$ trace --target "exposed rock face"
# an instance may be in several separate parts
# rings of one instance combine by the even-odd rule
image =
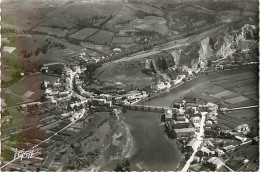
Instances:
[[[224,59],[228,57],[234,55],[232,54],[238,51],[249,51],[249,46],[247,40],[250,40],[254,38],[254,34],[253,33],[256,28],[255,26],[246,24],[237,32],[233,31],[232,33],[225,35],[223,39],[224,39],[221,47],[217,53],[218,57]]]
[[[208,62],[209,59],[213,57],[211,56],[214,56],[214,51],[209,43],[210,38],[208,37],[204,39],[201,42],[201,46],[199,52],[198,50],[199,55],[198,64],[200,67],[201,68],[205,68],[207,66]]]
[[[226,35],[228,36],[224,36],[222,45],[218,51],[217,52],[217,56],[223,59],[227,58],[228,56],[232,56],[232,54],[237,50],[233,48],[232,47],[233,41],[232,41],[233,39],[231,35]]]
[[[174,59],[175,65],[175,67],[179,66],[180,62],[181,52],[183,50],[175,50],[171,52],[172,55]]]
[[[198,70],[198,59],[193,59],[191,62],[191,67],[194,71]]]
[[[246,53],[250,51],[250,46],[255,46],[254,35],[256,28],[255,26],[246,24],[240,30],[236,31],[229,32],[225,32],[222,34],[216,35],[216,36],[212,38],[216,40],[214,41],[212,40],[208,37],[204,39],[200,42],[200,48],[198,52],[199,53],[199,57],[200,58],[191,60],[191,63],[192,69],[196,70],[200,68],[203,68],[207,66],[209,60],[223,60],[229,57],[230,59],[234,59],[233,56],[236,53]]]

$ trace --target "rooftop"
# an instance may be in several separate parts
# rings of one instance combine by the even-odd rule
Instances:
[[[193,128],[184,128],[180,129],[175,129],[173,130],[177,133],[188,132],[195,132],[195,129]]]
[[[223,162],[217,157],[213,157],[209,159],[208,162],[218,165],[222,164]]]
[[[188,143],[186,146],[193,146],[197,140],[196,138],[192,138]]]

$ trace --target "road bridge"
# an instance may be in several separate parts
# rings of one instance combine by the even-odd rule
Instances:
[[[143,111],[149,111],[164,112],[166,109],[167,111],[170,107],[163,106],[159,106],[143,105],[123,105],[123,107],[130,110]]]

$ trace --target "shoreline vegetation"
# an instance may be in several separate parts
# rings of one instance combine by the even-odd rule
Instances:
[[[131,105],[136,105],[134,104],[142,103],[148,101],[153,98],[160,96],[171,91],[171,90],[176,88],[180,86],[185,83],[189,82],[197,78],[202,76],[216,73],[225,71],[234,70],[250,68],[251,66],[242,66],[239,68],[225,69],[221,70],[207,71],[206,71],[203,73],[195,76],[189,79],[188,81],[184,82],[183,81],[178,84],[173,86],[168,89],[151,96],[144,99],[140,99],[132,103]],[[258,62],[257,66],[259,64]]]
[[[127,140],[123,151],[122,156],[125,158],[129,158],[133,155],[134,151],[134,141],[133,137],[130,132],[129,126],[123,121],[122,123],[126,130],[126,134],[127,132],[126,136]]]
[[[133,143],[134,141],[132,136],[130,132],[129,126],[123,121],[122,121],[126,130],[127,130],[127,143],[126,143],[124,151],[128,151],[127,152],[123,158],[129,158],[133,155],[134,151],[134,146],[133,148],[134,143]],[[132,105],[137,104],[141,102],[143,102],[150,101],[148,100],[162,95],[171,91],[171,90],[176,88],[182,85],[187,82],[182,82],[178,84],[177,84],[166,90],[158,93],[152,96],[145,99],[141,99],[136,101],[132,103]],[[212,71],[206,71],[203,73],[194,77],[193,76],[190,80],[186,81],[189,82],[197,78],[202,76],[216,73],[224,71],[234,70],[238,70],[239,68],[234,68],[236,69],[228,69]],[[180,158],[180,162],[179,162],[177,167],[175,169],[179,171],[184,162],[182,158],[181,159],[182,154],[180,149],[179,148],[177,141],[178,143],[178,141],[174,139],[172,139],[166,138],[173,142],[179,151]],[[240,69],[243,68],[250,68],[248,67],[241,67]],[[159,125],[161,121],[159,119]],[[165,136],[167,136],[166,134]]]
[[[100,171],[104,170],[103,168],[109,164],[112,163],[112,165],[115,165],[111,170],[115,170],[113,169],[117,167],[116,166],[120,161],[130,158],[133,154],[134,150],[132,149],[134,148],[133,144],[133,138],[130,132],[129,126],[124,122],[124,118],[122,115],[123,112],[120,109],[116,115],[117,119],[117,124],[120,129],[122,133],[126,133],[124,137],[126,138],[126,139],[125,143],[121,143],[120,147],[124,148],[123,149],[121,153],[118,152],[115,156],[111,157],[108,159],[104,159],[104,157],[103,157],[94,164],[92,164],[94,165],[87,170],[89,171]],[[114,143],[111,142],[107,147],[109,147],[109,146]]]

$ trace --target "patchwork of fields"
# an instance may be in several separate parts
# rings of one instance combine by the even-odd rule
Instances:
[[[206,83],[202,84],[195,88],[185,96],[189,97],[195,97],[203,99],[203,100],[216,103],[224,107],[230,108],[237,107],[253,105],[258,105],[258,77],[257,73],[252,71],[253,72],[248,72],[239,74],[224,76],[217,79],[213,79]],[[229,129],[233,129],[242,124],[247,124],[251,127],[258,128],[258,108],[248,109],[227,112],[225,115],[221,114],[218,115],[218,125],[224,128]]]
[[[75,33],[74,33],[71,35],[69,37],[77,39],[83,40],[92,35],[98,31],[98,29],[90,28],[85,28],[81,30]]]
[[[220,78],[216,80],[211,81],[211,83],[215,86],[220,87],[225,90],[218,93],[211,96],[218,98],[222,98],[227,102],[233,104],[239,103],[250,100],[250,99],[253,100],[257,101],[258,99],[258,75],[252,72],[249,73],[246,73],[240,74],[233,76],[233,75],[225,77]]]
[[[29,102],[39,100],[40,98],[41,93],[39,92],[40,90],[40,86],[42,79],[41,75],[36,75],[24,79],[19,82],[18,82],[7,88],[2,89],[1,95],[2,99],[3,102],[8,106],[9,106],[24,102]]]
[[[112,39],[114,35],[114,33],[112,32],[107,31],[103,30],[98,31],[97,33],[87,39],[93,42],[96,42],[98,44],[104,44],[109,45],[112,40]]]

